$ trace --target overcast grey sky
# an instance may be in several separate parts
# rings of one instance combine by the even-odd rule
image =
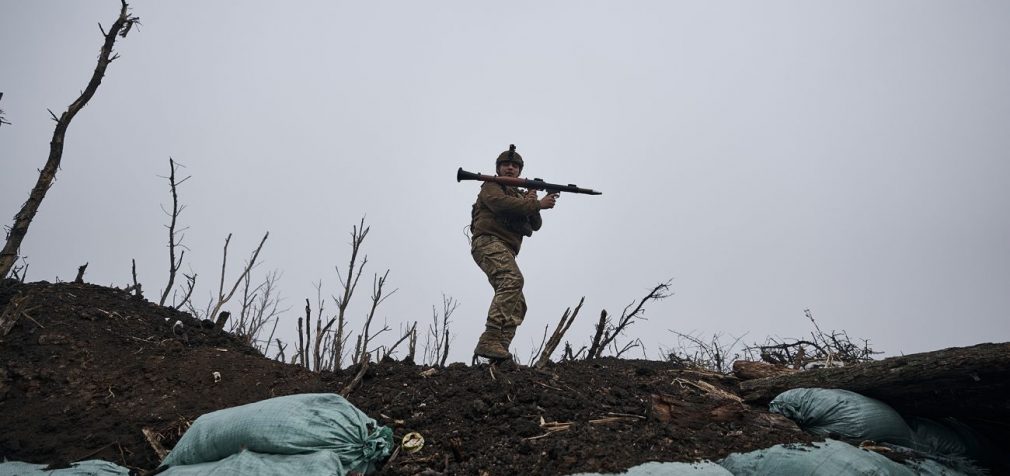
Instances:
[[[143,25],[116,44],[118,53],[96,95],[70,126],[62,168],[23,244],[31,280],[72,279],[78,265],[89,261],[88,281],[126,286],[134,257],[148,296],[153,299],[167,279],[166,218],[158,206],[171,203],[165,176],[170,155],[193,177],[180,189],[188,250],[184,269],[199,272],[197,298],[203,303],[216,286],[223,240],[232,232],[231,277],[265,231],[271,231],[258,272],[282,269],[281,291],[292,308],[281,326],[290,337],[306,296],[315,301],[314,281],[322,280],[324,295],[337,294],[336,265],[347,266],[350,228],[364,215],[372,230],[363,247],[370,261],[350,314],[354,329],[363,323],[372,274],[390,269],[389,287],[399,289],[378,311],[393,328],[418,319],[426,327],[443,292],[457,299],[451,360],[469,360],[492,290],[472,260],[464,233],[479,185],[455,182],[456,167],[491,173],[496,155],[514,142],[527,162],[523,175],[602,190],[603,196],[563,195],[519,255],[530,311],[515,341],[522,359],[565,309],[586,295],[586,305],[567,336],[577,346],[587,342],[602,307],[614,314],[657,283],[672,278],[672,298],[648,306],[648,320],[634,324],[628,338],[642,338],[651,359],[677,342],[669,329],[701,336],[804,337],[813,329],[802,313],[811,308],[823,330],[843,329],[891,355],[1010,339],[1010,63],[1010,3],[1001,1],[525,2],[214,2],[137,0],[131,4]],[[0,107],[13,125],[0,127],[0,214],[8,227],[44,163],[53,126],[46,109],[61,112],[88,82],[101,41],[97,23],[112,24],[119,2],[0,1],[0,6]]]

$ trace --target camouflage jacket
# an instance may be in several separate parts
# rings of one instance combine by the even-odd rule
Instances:
[[[483,235],[493,235],[503,240],[514,252],[518,254],[524,236],[531,236],[533,232],[540,229],[542,225],[539,201],[535,199],[525,197],[514,187],[509,187],[491,182],[485,182],[482,186],[472,210],[471,230],[473,238]]]

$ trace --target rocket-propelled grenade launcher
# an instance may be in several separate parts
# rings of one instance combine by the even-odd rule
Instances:
[[[488,182],[493,182],[508,186],[523,187],[528,189],[543,190],[549,194],[553,194],[563,192],[596,195],[602,195],[602,192],[596,191],[591,189],[581,188],[573,184],[563,185],[545,182],[544,180],[538,178],[530,179],[487,175],[465,171],[460,167],[457,172],[457,182],[464,180],[476,180]]]

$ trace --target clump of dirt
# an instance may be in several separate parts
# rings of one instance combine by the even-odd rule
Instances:
[[[713,459],[783,443],[812,441],[810,437],[784,418],[742,403],[736,396],[738,382],[732,377],[680,368],[665,362],[600,359],[555,364],[540,370],[513,365],[499,366],[453,364],[438,370],[392,360],[370,365],[361,384],[347,398],[364,412],[393,429],[396,439],[416,430],[426,438],[423,449],[415,453],[401,452],[382,469],[381,474],[560,474],[622,470],[649,461],[690,461]],[[160,460],[142,432],[148,428],[169,450],[190,423],[203,413],[282,395],[311,392],[338,392],[353,378],[356,369],[320,374],[266,358],[236,338],[182,312],[157,305],[119,290],[86,284],[8,283],[0,288],[0,311],[18,315],[10,333],[0,338],[0,458],[57,465],[96,457],[139,470],[155,469]]]

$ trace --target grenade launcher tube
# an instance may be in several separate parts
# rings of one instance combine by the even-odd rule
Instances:
[[[503,185],[527,188],[528,189],[543,190],[549,194],[563,192],[593,195],[602,195],[602,192],[596,191],[591,189],[581,188],[573,184],[564,185],[549,183],[538,178],[530,179],[487,175],[465,171],[460,167],[457,171],[457,182],[464,180],[474,180],[499,183]]]

